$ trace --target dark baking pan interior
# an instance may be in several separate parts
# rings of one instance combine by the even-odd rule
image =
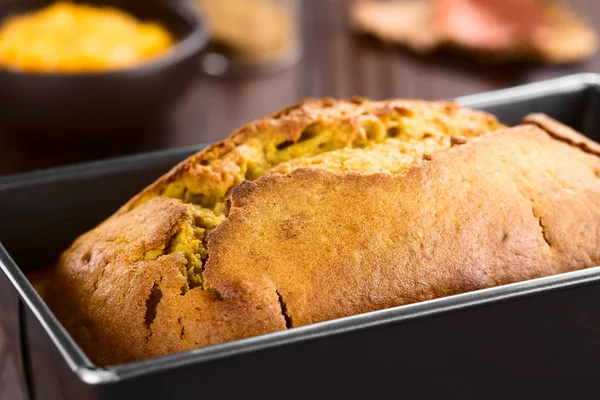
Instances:
[[[573,386],[575,379],[594,375],[600,359],[600,321],[597,317],[597,305],[600,300],[600,271],[596,268],[351,317],[107,369],[96,368],[70,339],[22,274],[51,265],[74,238],[112,213],[128,198],[199,147],[129,157],[0,179],[0,268],[0,313],[13,316],[2,321],[20,342],[22,374],[33,399],[87,399],[174,398],[198,394],[228,398],[349,398],[420,394],[473,395],[493,384],[497,393],[518,387],[525,391],[534,377],[562,376],[538,390],[554,395],[570,385],[571,395],[585,386]],[[507,124],[516,124],[528,112],[544,112],[598,140],[596,113],[600,91],[600,78],[587,74],[502,91],[458,99],[465,105],[490,111]]]

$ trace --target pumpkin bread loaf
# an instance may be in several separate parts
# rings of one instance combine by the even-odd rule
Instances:
[[[451,103],[398,100],[375,102],[362,99],[338,100],[309,100],[242,127],[227,139],[191,156],[127,203],[110,218],[75,241],[60,257],[45,295],[54,312],[93,361],[104,366],[139,360],[346,316],[598,265],[600,261],[600,146],[546,116],[534,115],[517,128],[505,128],[491,115]]]

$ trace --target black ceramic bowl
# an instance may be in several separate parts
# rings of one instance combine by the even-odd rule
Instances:
[[[11,134],[20,133],[35,134],[38,138],[58,139],[67,137],[80,139],[142,131],[151,126],[160,124],[168,114],[174,103],[197,73],[197,57],[208,40],[208,33],[198,14],[181,0],[85,0],[76,2],[115,6],[134,15],[139,19],[159,22],[177,38],[178,44],[168,54],[148,63],[133,68],[108,72],[73,74],[43,74],[11,71],[0,66],[0,126]],[[10,16],[41,8],[53,2],[49,0],[0,0],[0,21]]]

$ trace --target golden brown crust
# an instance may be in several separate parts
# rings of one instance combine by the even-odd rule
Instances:
[[[185,272],[186,259],[182,252],[172,252],[169,244],[185,224],[192,224],[190,209],[178,200],[157,196],[132,211],[105,223],[82,236],[62,256],[57,265],[56,276],[47,299],[53,309],[86,353],[99,365],[110,365],[158,356],[243,337],[256,335],[285,328],[285,322],[279,311],[278,297],[252,293],[253,289],[240,284],[240,295],[234,299],[218,298],[214,293],[197,288],[185,290],[187,283]]]
[[[493,133],[453,148],[412,169],[405,176],[352,174],[340,175],[313,169],[298,170],[289,175],[271,175],[241,186],[234,190],[229,218],[210,235],[208,244],[210,253],[204,276],[216,287],[231,281],[266,282],[276,287],[286,305],[287,316],[297,326],[340,317],[593,266],[600,265],[600,180],[597,175],[600,160],[553,139],[536,127],[519,127]]]

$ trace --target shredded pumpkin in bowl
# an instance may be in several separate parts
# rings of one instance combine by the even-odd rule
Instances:
[[[11,70],[39,73],[72,73],[95,72],[128,68],[139,65],[164,54],[174,46],[175,40],[171,33],[158,23],[141,21],[129,13],[113,7],[58,2],[44,8],[9,18],[0,27],[0,67]]]

